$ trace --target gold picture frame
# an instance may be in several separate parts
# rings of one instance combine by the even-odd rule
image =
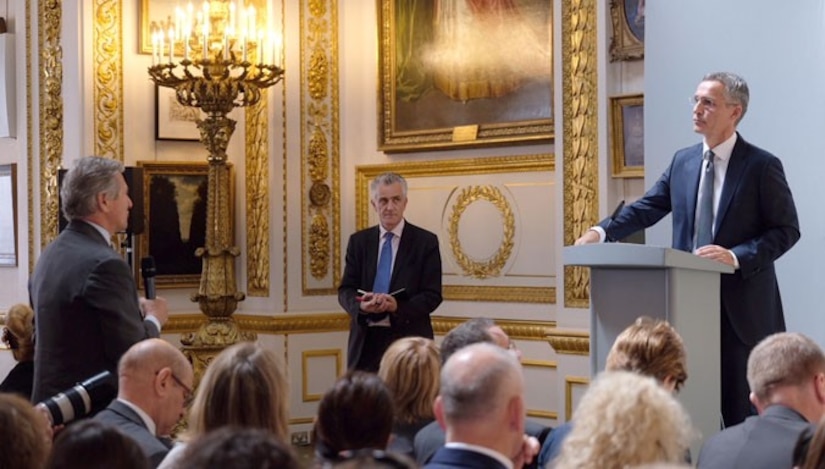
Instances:
[[[634,94],[614,97],[610,97],[610,119],[612,142],[611,148],[612,154],[612,176],[625,178],[644,177],[644,106],[642,94]]]
[[[610,47],[610,62],[619,61],[638,60],[644,58],[644,23],[645,19],[644,12],[644,0],[611,0],[610,9],[613,31]]]
[[[138,50],[138,54],[151,55],[152,51],[152,47],[151,36],[153,32],[159,29],[166,31],[174,24],[172,20],[175,8],[183,4],[180,0],[140,0]]]
[[[9,164],[0,165],[0,267],[16,267],[18,263],[17,240],[18,242],[17,209],[17,165],[13,163]]]
[[[519,3],[519,8],[488,15],[448,9],[436,9],[433,2],[406,2],[402,0],[377,0],[379,41],[378,149],[389,153],[511,144],[552,142],[553,136],[553,49],[552,45],[553,3],[545,0],[528,0]],[[451,21],[456,24],[440,26]]]
[[[206,216],[209,168],[207,162],[170,162],[138,161],[137,165],[143,169],[143,198],[146,228],[135,247],[135,259],[150,255],[154,257],[157,272],[156,279],[157,288],[195,287],[199,285],[202,268],[201,259],[195,255],[195,250],[205,246],[206,228]],[[139,283],[139,288],[143,288],[139,267],[141,263],[135,262],[136,268],[135,277]],[[230,190],[230,216],[228,222],[232,224],[233,190]]]

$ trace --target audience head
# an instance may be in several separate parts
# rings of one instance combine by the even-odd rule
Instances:
[[[800,333],[783,332],[770,335],[754,347],[749,356],[747,368],[747,377],[751,392],[751,401],[760,413],[770,405],[781,404],[792,408],[801,414],[810,422],[818,422],[825,413],[825,355],[822,350],[814,341]]]
[[[50,446],[50,429],[44,416],[39,414],[29,401],[15,394],[0,393],[0,467],[7,468],[40,468],[46,460]]]
[[[150,469],[150,463],[138,443],[115,428],[94,420],[83,420],[69,426],[60,433],[55,440],[51,454],[46,469],[107,469],[115,467],[119,469]]]
[[[412,423],[434,419],[432,405],[439,390],[439,374],[440,370],[439,351],[433,340],[419,337],[407,337],[395,341],[387,350],[381,360],[378,374],[387,386],[393,398],[394,404],[394,417],[397,422]]]
[[[450,356],[460,349],[469,345],[482,342],[496,344],[502,348],[515,351],[518,359],[522,358],[514,344],[501,327],[497,326],[493,320],[488,318],[473,318],[455,327],[446,334],[440,345],[442,364],[446,363]]]
[[[9,310],[6,317],[6,325],[2,337],[3,342],[11,349],[14,359],[19,362],[26,362],[34,360],[34,337],[33,333],[34,325],[34,314],[32,309],[28,305],[20,303],[12,306]]]
[[[269,431],[282,441],[288,441],[288,385],[283,364],[275,352],[264,348],[253,342],[242,342],[225,349],[210,363],[199,385],[188,419],[190,432],[194,437],[228,425],[245,428],[259,428]]]
[[[488,343],[478,343],[463,348],[454,353],[443,366],[441,374],[441,389],[434,406],[435,415],[442,427],[446,428],[446,441],[468,443],[490,448],[512,458],[521,450],[524,432],[525,410],[523,395],[524,385],[521,367],[515,356],[498,346]]]
[[[679,391],[687,379],[686,351],[682,338],[667,321],[652,319],[648,317],[641,317],[619,334],[606,358],[606,371],[629,371],[656,378],[666,389]]]
[[[124,167],[122,163],[113,159],[94,156],[89,156],[76,159],[73,166],[66,174],[62,183],[60,191],[63,215],[69,220],[86,219],[99,224],[112,233],[125,230],[131,201],[128,195],[128,187],[122,174]]]
[[[118,396],[136,405],[148,414],[156,425],[157,435],[168,435],[179,420],[183,417],[185,408],[192,396],[192,389],[194,378],[192,366],[182,352],[164,340],[158,339],[148,339],[137,343],[127,350],[119,362],[119,385]]]
[[[267,429],[259,428],[227,426],[202,435],[188,444],[181,459],[187,469],[302,469],[289,446],[280,438]]]
[[[327,459],[335,459],[343,450],[384,449],[389,441],[393,420],[393,403],[390,392],[382,380],[375,374],[358,371],[349,371],[335,382],[322,398],[318,407],[318,413],[315,425],[315,433],[318,444]]]
[[[687,413],[673,396],[652,378],[625,371],[605,372],[598,376],[582,397],[574,415],[571,433],[567,436],[555,466],[560,469],[588,467],[634,467],[639,465],[655,463],[681,463],[692,438],[691,425]]]

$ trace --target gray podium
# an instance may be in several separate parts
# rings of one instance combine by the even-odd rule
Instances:
[[[642,315],[667,320],[682,336],[687,350],[688,380],[678,397],[690,414],[693,423],[703,439],[719,432],[721,419],[720,386],[720,274],[734,272],[732,267],[685,252],[669,248],[632,244],[611,243],[564,247],[563,260],[565,265],[590,267],[591,276],[590,285],[590,355],[592,376],[604,369],[606,357],[617,335]],[[698,456],[699,441],[692,449],[694,462]]]

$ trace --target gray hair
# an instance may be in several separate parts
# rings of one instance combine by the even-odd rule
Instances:
[[[481,420],[503,404],[504,393],[520,375],[521,367],[514,355],[496,345],[488,343],[477,343],[461,349],[450,358],[444,366],[441,373],[441,388],[440,392],[445,416],[448,422],[473,422]]]
[[[820,347],[813,340],[802,334],[784,332],[770,335],[757,344],[751,352],[747,364],[747,379],[751,390],[761,400],[768,400],[773,393],[775,387],[800,385],[818,373],[825,372],[825,355]]]
[[[124,164],[112,159],[94,156],[79,157],[73,166],[65,175],[60,191],[62,212],[67,220],[83,219],[97,211],[96,198],[98,194],[104,193],[112,199],[118,199],[120,186],[115,176],[124,171]]]
[[[742,109],[742,113],[737,122],[739,123],[747,112],[749,100],[749,89],[745,79],[738,75],[730,72],[714,72],[706,74],[701,81],[716,81],[721,83],[725,90],[726,99],[731,102],[741,105]]]
[[[474,318],[460,324],[448,332],[440,344],[441,360],[442,366],[456,352],[461,349],[472,344],[479,343],[495,343],[494,339],[488,330],[495,326],[494,320],[487,318]]]
[[[379,186],[384,185],[391,185],[396,183],[400,183],[402,187],[402,193],[405,198],[407,195],[407,182],[402,176],[394,172],[386,172],[380,174],[373,179],[370,184],[370,198],[374,200]]]

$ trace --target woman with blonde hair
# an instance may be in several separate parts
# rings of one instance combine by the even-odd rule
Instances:
[[[394,418],[392,432],[393,437],[387,450],[413,456],[413,441],[416,433],[426,425],[434,420],[433,403],[439,391],[440,353],[433,340],[419,337],[408,337],[397,340],[387,349],[380,363],[378,374],[392,394],[394,405]]]
[[[575,424],[565,440],[559,457],[551,467],[562,469],[572,468],[581,469],[618,469],[656,463],[684,463],[684,458],[694,433],[687,413],[678,401],[653,378],[626,371],[614,371],[600,374],[582,397],[573,420]]]
[[[27,399],[31,398],[33,383],[34,338],[33,333],[34,327],[33,323],[34,315],[32,310],[28,305],[20,303],[11,307],[7,314],[6,325],[2,335],[2,340],[12,351],[13,356],[17,363],[0,385],[0,392],[6,392],[15,393],[23,396]]]
[[[288,385],[282,362],[274,351],[266,349],[253,342],[242,342],[225,349],[211,362],[198,386],[188,417],[188,430],[185,436],[187,440],[193,440],[213,430],[226,426],[265,429],[281,441],[288,442]],[[159,467],[164,468],[184,467],[185,463],[181,458],[184,449],[182,444],[178,444],[170,452]]]

